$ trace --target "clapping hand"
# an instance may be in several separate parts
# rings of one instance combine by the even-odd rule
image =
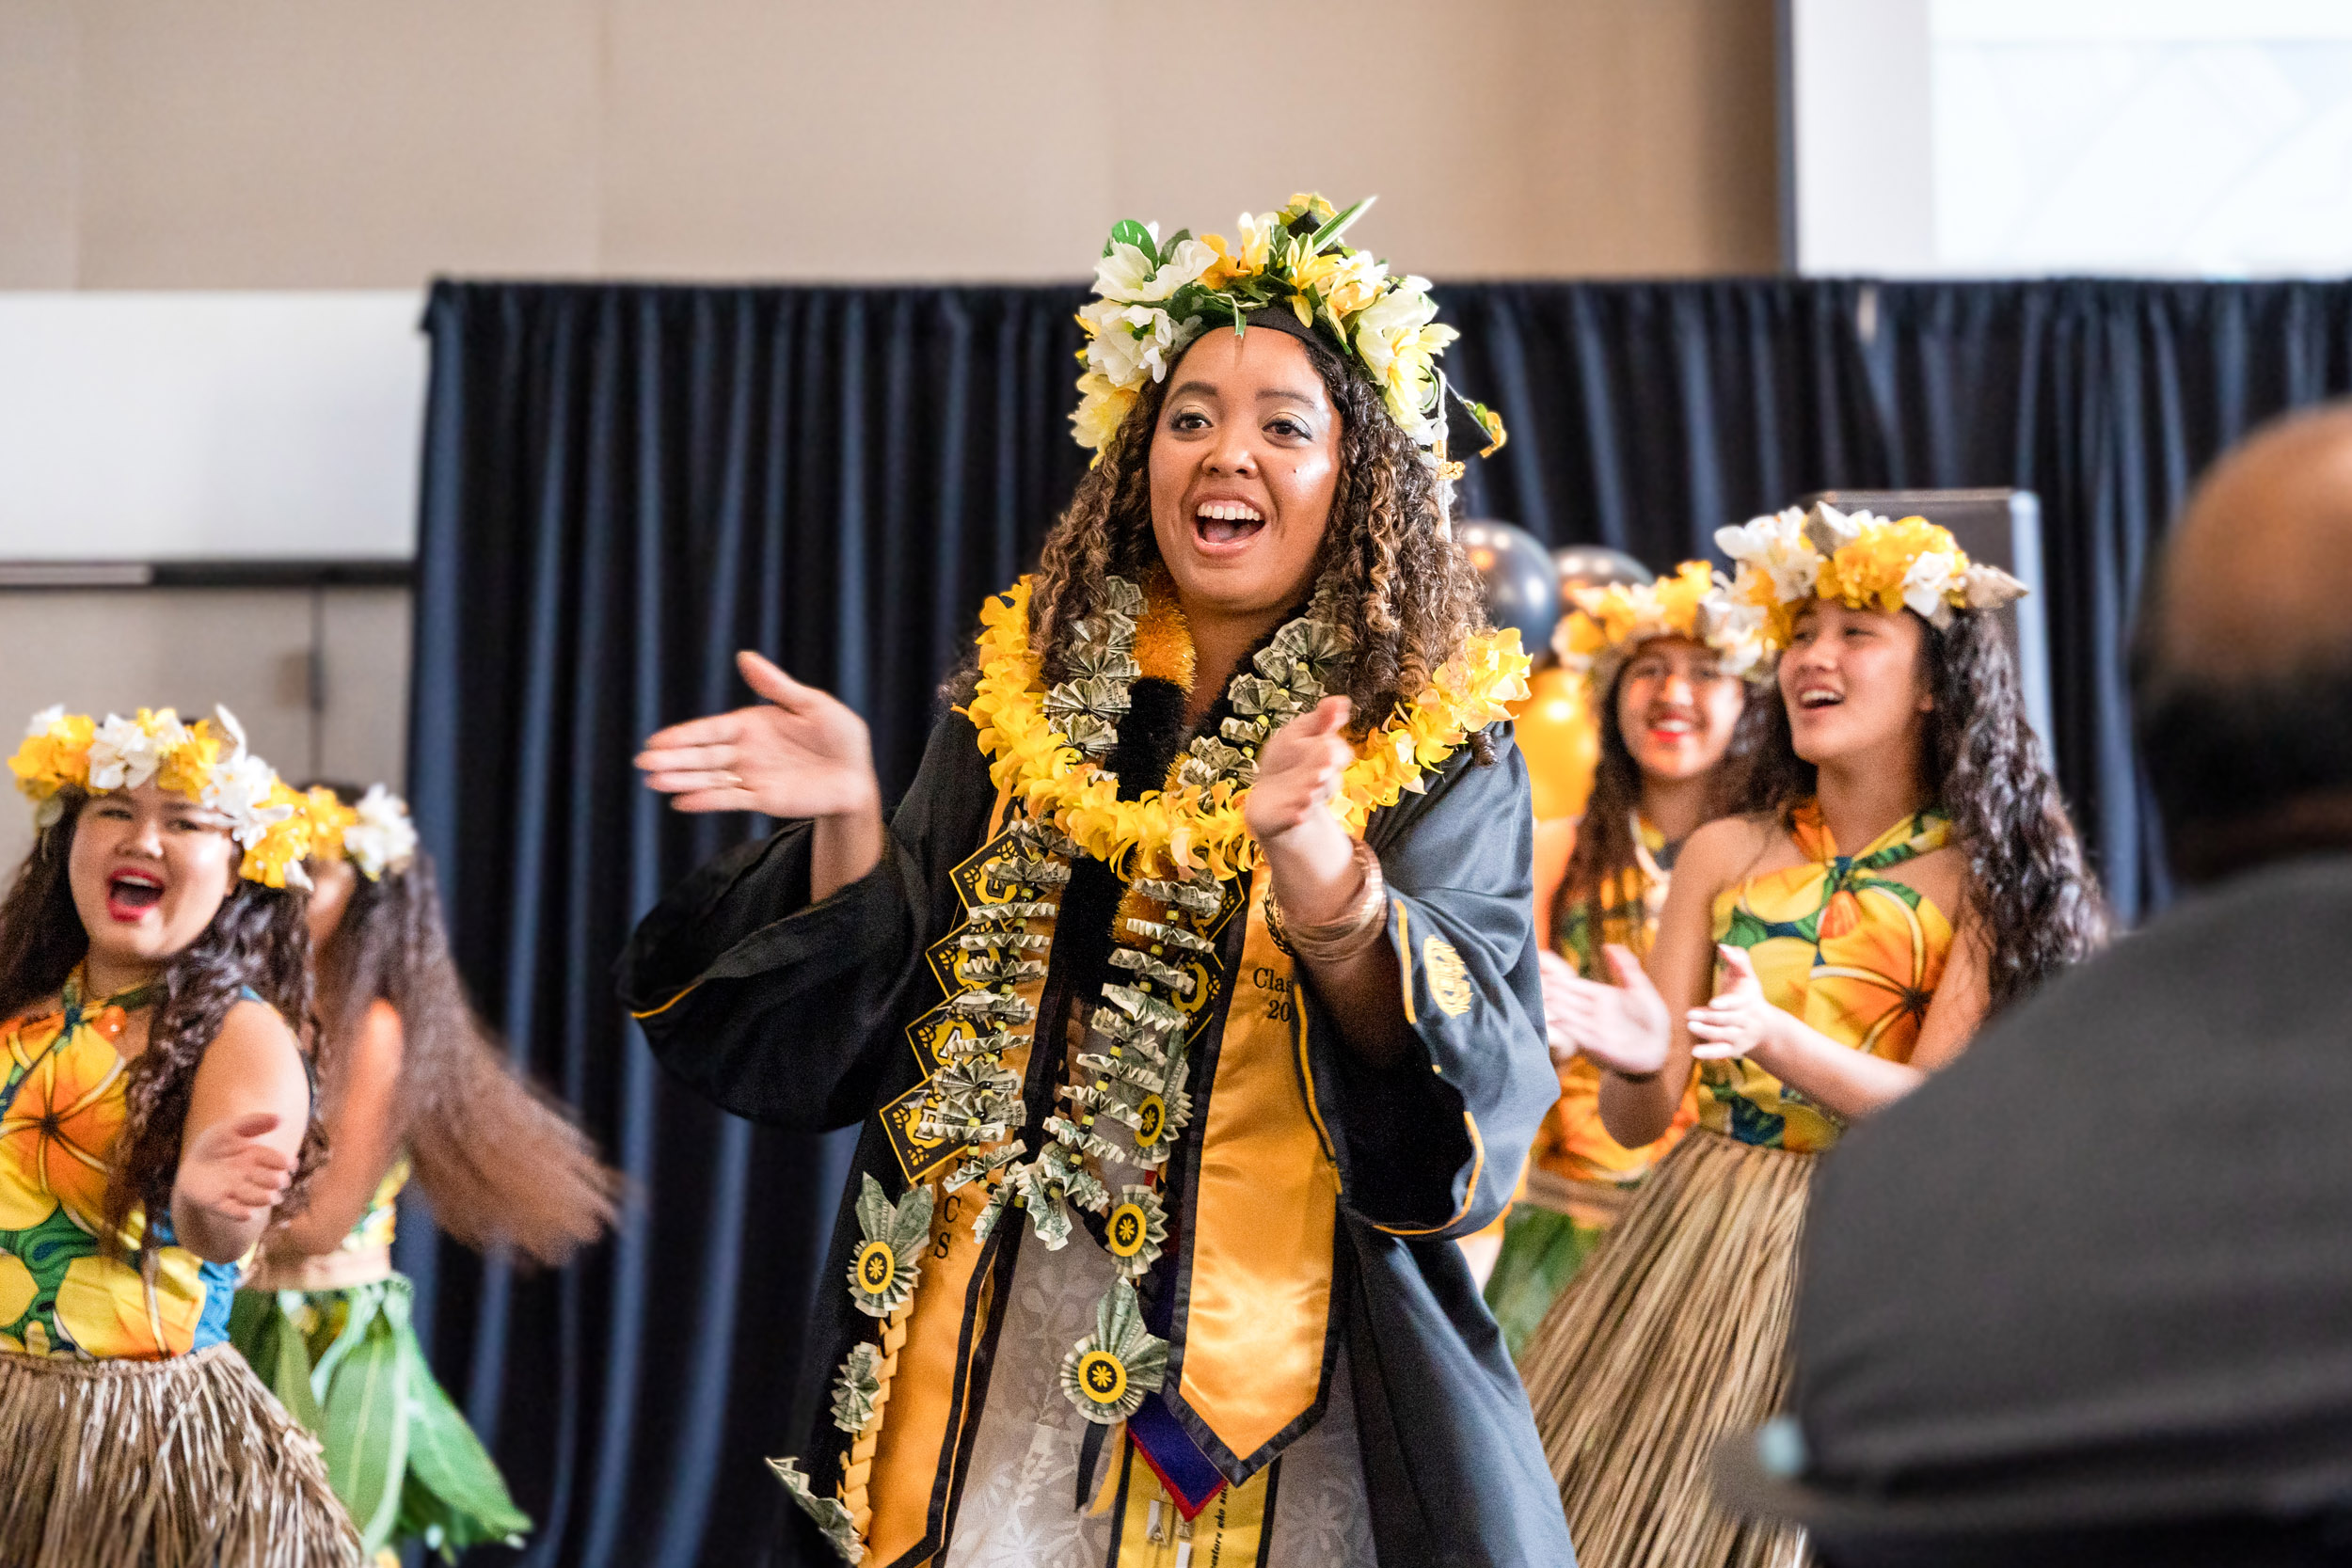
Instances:
[[[1325,808],[1337,794],[1345,769],[1355,757],[1342,732],[1353,709],[1348,698],[1326,696],[1311,711],[1288,721],[1261,748],[1255,776],[1244,802],[1245,826],[1261,846],[1268,846],[1318,816],[1344,840],[1345,835],[1336,817]]]
[[[1693,1039],[1693,1058],[1708,1060],[1749,1057],[1771,1071],[1767,1062],[1790,1015],[1767,1001],[1747,950],[1722,944],[1719,949],[1727,983],[1725,990],[1688,1014],[1687,1025]]]
[[[1670,1010],[1632,953],[1619,944],[1607,944],[1602,952],[1617,984],[1604,985],[1569,975],[1546,986],[1547,1022],[1552,1030],[1606,1069],[1627,1077],[1645,1078],[1662,1069],[1671,1046]]]
[[[205,1212],[228,1227],[243,1226],[265,1215],[282,1200],[292,1181],[295,1160],[260,1141],[280,1125],[276,1113],[254,1112],[207,1129],[183,1151],[175,1181],[174,1209],[192,1208]]]
[[[801,684],[760,655],[745,650],[736,659],[744,680],[764,702],[743,708],[667,727],[649,737],[635,761],[651,788],[673,796],[675,809],[692,812],[750,810],[783,818],[817,818],[850,816],[877,809],[880,798],[866,724],[852,710],[821,689]]]

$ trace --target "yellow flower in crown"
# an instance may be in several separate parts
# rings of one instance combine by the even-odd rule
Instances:
[[[1210,233],[1202,237],[1218,259],[1202,277],[1203,283],[1214,289],[1263,273],[1268,265],[1278,214],[1269,213],[1261,217],[1244,212],[1239,217],[1236,241],[1230,246],[1223,234]]]
[[[1624,665],[1645,642],[1665,637],[1688,639],[1714,649],[1724,672],[1743,678],[1756,673],[1765,655],[1758,616],[1740,612],[1725,601],[1723,585],[1707,562],[1692,560],[1654,583],[1580,588],[1571,594],[1575,607],[1554,632],[1554,647],[1566,670],[1584,675],[1591,692],[1607,692]]]
[[[2027,592],[2023,582],[1996,567],[1971,562],[1948,531],[1917,515],[1890,520],[1864,511],[1848,515],[1823,502],[1807,511],[1793,508],[1717,531],[1717,545],[1736,562],[1736,575],[1718,597],[1727,613],[1757,617],[1764,641],[1772,650],[1787,646],[1798,610],[1816,598],[1890,613],[1908,609],[1939,628],[1948,626],[1955,610],[1997,610]]]
[[[37,802],[45,802],[66,784],[83,784],[87,779],[87,755],[95,731],[94,721],[85,715],[67,715],[60,705],[36,714],[17,752],[9,760],[9,767],[23,791]]]
[[[1115,225],[1097,264],[1093,299],[1077,315],[1087,338],[1073,434],[1098,460],[1147,384],[1163,380],[1178,356],[1203,331],[1225,324],[1243,330],[1251,312],[1283,309],[1367,376],[1395,422],[1422,447],[1442,449],[1448,384],[1436,360],[1459,334],[1438,322],[1426,279],[1394,275],[1371,252],[1341,243],[1348,227],[1372,204],[1369,198],[1342,212],[1317,194],[1300,193],[1274,214],[1241,214],[1236,239],[1182,231],[1163,241],[1157,226],[1125,219]],[[1486,435],[1490,451],[1505,438],[1501,420],[1484,405],[1457,399]]]
[[[327,862],[346,860],[371,880],[379,880],[386,872],[404,869],[413,857],[419,839],[405,801],[379,783],[371,784],[357,805],[345,805],[332,788],[315,785],[297,800],[309,834],[310,857]]]
[[[231,835],[245,852],[241,875],[274,887],[310,885],[299,863],[308,852],[309,825],[300,798],[283,784],[266,763],[249,752],[242,727],[227,708],[215,707],[214,720],[183,724],[173,709],[140,709],[129,718],[111,713],[102,721],[52,707],[36,714],[9,767],[22,791],[36,803],[36,827],[43,832],[60,817],[59,791],[70,785],[96,795],[138,787],[150,782],[196,800],[225,817]]]

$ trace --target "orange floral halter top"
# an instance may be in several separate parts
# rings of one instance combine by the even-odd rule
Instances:
[[[1767,999],[1834,1040],[1888,1060],[1908,1061],[1949,952],[1954,931],[1946,914],[1915,888],[1884,874],[1894,867],[1944,847],[1951,840],[1948,817],[1932,809],[1906,817],[1852,856],[1840,854],[1814,802],[1793,812],[1789,833],[1808,863],[1757,875],[1724,891],[1714,905],[1715,941],[1747,949]],[[1744,1058],[1700,1064],[1700,1124],[1748,1143],[1808,1152],[1829,1148],[1843,1131],[1843,1119]]]
[[[169,1244],[168,1218],[157,1221],[162,1243],[145,1277],[135,1264],[143,1214],[134,1209],[119,1258],[104,1257],[100,1237],[116,1142],[126,1118],[129,1063],[115,1048],[131,1012],[148,1001],[144,989],[96,1001],[87,999],[79,970],[66,983],[58,1009],[0,1022],[0,1351],[80,1359],[161,1358],[202,1348],[224,1339],[238,1271]]]

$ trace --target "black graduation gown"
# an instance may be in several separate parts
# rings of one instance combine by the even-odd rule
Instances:
[[[1395,1071],[1374,1070],[1341,1040],[1309,988],[1301,987],[1313,1103],[1340,1178],[1332,1332],[1343,1339],[1376,1551],[1384,1565],[1573,1564],[1561,1508],[1521,1385],[1454,1241],[1489,1224],[1511,1198],[1529,1145],[1558,1090],[1545,1041],[1531,902],[1532,813],[1524,763],[1499,724],[1494,766],[1476,766],[1467,746],[1368,827],[1391,893],[1390,936],[1398,945],[1422,1059]],[[970,721],[951,712],[935,727],[916,779],[891,821],[883,860],[868,876],[812,906],[808,824],[794,823],[699,867],[643,921],[619,966],[619,990],[667,1070],[731,1113],[766,1124],[809,1132],[865,1124],[817,1298],[802,1407],[818,1411],[799,1449],[822,1492],[831,1486],[842,1440],[818,1407],[842,1355],[874,1330],[839,1287],[861,1236],[851,1208],[864,1172],[895,1196],[907,1183],[878,1109],[913,1087],[922,1073],[905,1029],[939,998],[925,951],[963,916],[950,873],[984,844],[997,796]],[[1091,955],[1072,940],[1068,900],[1044,993],[1054,999],[1064,967],[1096,966],[1058,990],[1060,1016],[1041,1016],[1036,1039],[1059,1038],[1072,994],[1090,998],[1108,928]],[[1059,1052],[1041,1048],[1030,1063],[1027,1142],[1036,1148]],[[796,1510],[789,1528],[801,1561],[837,1560]],[[1431,972],[1428,937],[1441,934],[1461,960]],[[933,1534],[952,1533],[956,1498],[941,1488]],[[1077,869],[1114,888],[1106,869],[1085,862]],[[1184,1137],[1197,1141],[1209,1118],[1197,1115]],[[998,1327],[974,1323],[984,1348]]]

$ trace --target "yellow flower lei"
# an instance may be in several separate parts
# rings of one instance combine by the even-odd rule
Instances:
[[[1054,729],[1041,705],[1042,659],[1027,641],[1032,578],[1025,577],[982,608],[981,673],[974,698],[961,710],[973,721],[995,787],[1013,790],[1032,820],[1045,823],[1122,874],[1162,878],[1204,870],[1224,880],[1254,866],[1259,850],[1243,821],[1247,790],[1222,780],[1205,788],[1180,784],[1130,800],[1120,800],[1117,777],[1085,757]],[[1331,807],[1352,836],[1361,837],[1371,814],[1425,787],[1424,777],[1462,745],[1470,733],[1510,716],[1508,704],[1526,698],[1529,660],[1513,629],[1473,636],[1435,673],[1428,687],[1359,744]]]

